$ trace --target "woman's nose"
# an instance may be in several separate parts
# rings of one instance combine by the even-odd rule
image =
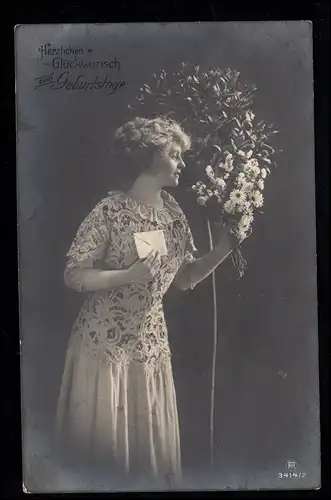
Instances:
[[[180,162],[181,168],[185,168],[186,166],[185,161],[184,163],[183,158],[180,158]]]

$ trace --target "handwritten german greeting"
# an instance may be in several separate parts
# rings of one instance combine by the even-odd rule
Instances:
[[[104,59],[100,59],[94,56],[94,50],[91,48],[85,48],[69,46],[56,46],[50,43],[45,43],[37,48],[38,58],[44,70],[40,72],[39,76],[35,78],[35,89],[46,88],[56,91],[83,92],[98,92],[103,91],[108,95],[112,95],[127,88],[127,82],[121,78],[121,64],[118,58],[114,55]]]

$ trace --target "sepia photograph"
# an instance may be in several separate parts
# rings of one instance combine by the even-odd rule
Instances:
[[[29,493],[90,493],[123,491],[276,490],[313,490],[321,487],[317,297],[312,23],[308,21],[259,21],[245,22],[54,24],[16,25],[15,30],[19,300],[20,314],[23,489]]]

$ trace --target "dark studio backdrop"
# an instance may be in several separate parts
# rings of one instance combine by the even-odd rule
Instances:
[[[221,482],[240,486],[277,484],[277,474],[286,470],[286,460],[296,460],[299,470],[308,474],[303,484],[318,486],[319,441],[314,173],[313,88],[311,26],[309,22],[243,23],[168,25],[128,25],[88,27],[84,26],[30,29],[18,56],[18,162],[20,237],[22,367],[24,426],[48,430],[54,415],[66,348],[72,324],[84,297],[66,288],[63,282],[65,256],[79,224],[100,198],[110,191],[117,165],[112,162],[110,146],[112,134],[131,115],[127,107],[151,74],[160,70],[175,71],[183,61],[209,68],[235,68],[244,79],[259,86],[255,111],[262,120],[275,123],[279,133],[277,140],[283,152],[266,184],[264,214],[257,219],[252,235],[243,245],[244,258],[249,262],[244,278],[236,280],[230,258],[217,271],[219,342],[217,357],[215,424],[215,454]],[[212,292],[210,279],[188,292],[170,291],[164,300],[173,358],[173,366],[178,399],[184,470],[202,477],[208,468],[212,338]],[[37,47],[48,42],[62,46],[91,47],[99,60],[114,56],[120,61],[121,70],[116,77],[127,81],[127,88],[108,96],[101,92],[50,91],[46,88],[34,89],[34,78],[40,74]],[[202,253],[208,250],[206,227],[200,212],[182,188],[173,193],[188,216],[197,246]]]

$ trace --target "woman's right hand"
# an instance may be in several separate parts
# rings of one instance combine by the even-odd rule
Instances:
[[[133,264],[127,271],[128,277],[130,282],[142,282],[151,280],[159,270],[161,262],[159,252],[153,249],[144,259],[140,259]]]

